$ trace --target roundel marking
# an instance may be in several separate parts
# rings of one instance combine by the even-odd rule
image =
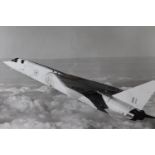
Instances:
[[[54,73],[50,72],[46,74],[45,81],[47,84],[47,85],[52,86],[53,86],[53,74]]]

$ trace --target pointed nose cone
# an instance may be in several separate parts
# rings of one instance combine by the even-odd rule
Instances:
[[[10,67],[11,67],[11,62],[9,61],[3,61],[4,64]]]

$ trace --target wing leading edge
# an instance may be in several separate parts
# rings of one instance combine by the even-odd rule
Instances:
[[[47,68],[53,71],[53,72],[64,84],[70,88],[75,90],[81,93],[92,92],[100,92],[107,96],[111,97],[113,95],[121,92],[124,91],[120,89],[109,85],[104,84],[94,81],[83,78],[69,74],[64,73],[60,71],[54,69],[50,67],[45,65],[40,65],[42,66]],[[41,64],[34,62],[32,63],[39,65]]]

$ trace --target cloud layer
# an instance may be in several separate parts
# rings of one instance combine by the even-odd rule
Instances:
[[[67,98],[65,95],[61,94],[53,89],[49,89],[49,88],[45,86],[41,86],[31,87],[32,86],[24,87],[26,86],[17,87],[13,86],[7,87],[1,84],[0,89],[0,128],[46,128],[44,129],[52,128],[65,129],[63,128],[76,129],[83,128],[87,129],[104,128],[155,128],[155,123],[151,120],[147,120],[135,122],[130,121],[118,115],[114,114],[110,116],[104,113],[94,109],[87,105],[75,100]],[[154,100],[153,98],[147,106],[147,111],[153,113],[154,111],[152,108]]]

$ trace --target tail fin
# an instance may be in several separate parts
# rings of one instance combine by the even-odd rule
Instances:
[[[135,87],[122,92],[117,94],[113,95],[113,97],[130,105],[140,110],[144,109],[143,108],[147,103],[155,91],[155,81],[151,81],[146,83],[145,83],[141,85]]]

